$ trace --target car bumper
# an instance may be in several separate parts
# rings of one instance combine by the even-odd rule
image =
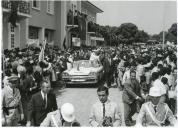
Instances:
[[[94,78],[86,79],[71,79],[63,78],[63,80],[64,80],[66,84],[94,84],[98,82],[98,79]]]

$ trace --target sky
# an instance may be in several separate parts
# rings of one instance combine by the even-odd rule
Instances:
[[[153,35],[154,34],[158,34],[163,30],[167,31],[171,26],[172,24],[177,22],[177,8],[176,10],[177,5],[176,1],[105,1],[99,0],[101,1],[89,1],[104,11],[103,13],[98,13],[97,16],[97,23],[101,25],[119,26],[123,23],[131,23],[135,24],[138,28],[139,30],[143,30],[149,34]]]

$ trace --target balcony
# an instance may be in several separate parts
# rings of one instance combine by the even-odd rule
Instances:
[[[24,1],[19,1],[18,12],[18,14],[24,16],[22,15],[29,17],[30,17],[30,2]],[[4,12],[10,12],[11,6],[11,2],[9,1],[2,1],[2,7]]]

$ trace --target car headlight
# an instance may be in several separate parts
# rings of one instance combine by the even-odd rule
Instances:
[[[92,76],[96,76],[96,72],[90,72],[89,75]]]
[[[65,72],[61,74],[63,75],[61,76],[67,77],[65,76],[69,76],[69,74]]]

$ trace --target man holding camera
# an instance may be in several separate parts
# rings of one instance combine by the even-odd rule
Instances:
[[[109,93],[108,88],[104,86],[100,86],[97,90],[97,94],[99,98],[99,101],[95,103],[92,107],[89,119],[89,123],[91,126],[98,127],[106,126],[107,127],[111,126],[118,127],[116,126],[121,126],[122,123],[121,114],[119,111],[118,107],[116,103],[111,101],[108,99]]]

